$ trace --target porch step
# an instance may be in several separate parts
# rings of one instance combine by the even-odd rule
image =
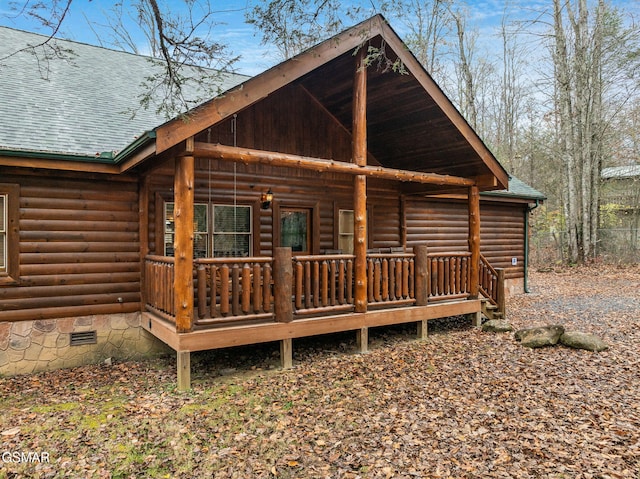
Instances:
[[[482,302],[482,313],[489,319],[504,319],[504,314],[498,310],[498,306],[490,303],[488,299],[484,299]]]

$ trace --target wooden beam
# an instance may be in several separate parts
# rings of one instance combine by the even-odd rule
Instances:
[[[360,166],[354,163],[326,159],[322,159],[290,154],[208,143],[195,142],[194,156],[201,158],[207,158],[241,162],[247,164],[263,164],[284,167],[304,169],[320,172],[328,172],[367,176],[372,178],[446,186],[453,186],[468,187],[475,184],[475,179],[413,171],[371,166]]]
[[[480,252],[480,209],[479,190],[477,186],[473,186],[469,188],[468,197],[468,239],[469,249],[471,253],[470,262],[469,288],[470,298],[474,299],[478,297],[479,291],[479,274]]]
[[[176,308],[176,329],[178,333],[191,331],[193,322],[194,300],[193,269],[194,202],[194,174],[195,160],[193,156],[176,157],[174,189],[174,222],[175,228],[174,251],[175,260],[174,265],[174,297]]]
[[[367,311],[367,260],[366,256],[367,250],[367,221],[366,176],[358,173],[354,178],[353,202],[354,206],[354,252],[355,258],[354,265],[355,281],[354,296],[356,312],[362,313]],[[367,96],[367,69],[364,61],[365,49],[361,48],[358,53],[354,78],[353,100],[352,153],[354,164],[360,168],[366,167],[367,153],[367,120],[366,116]]]

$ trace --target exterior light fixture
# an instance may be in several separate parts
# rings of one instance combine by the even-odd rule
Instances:
[[[273,193],[270,187],[266,193],[262,193],[261,199],[262,205],[262,209],[269,209],[273,200]]]

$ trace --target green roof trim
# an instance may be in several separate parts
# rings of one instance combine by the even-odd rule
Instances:
[[[147,131],[133,142],[128,145],[116,155],[113,159],[113,164],[118,164],[126,159],[130,156],[134,154],[137,150],[145,146],[150,143],[154,142],[156,138],[156,130],[150,130],[152,131]]]
[[[12,149],[0,149],[0,156],[11,157],[16,157],[38,159],[54,160],[80,162],[91,163],[114,164],[114,156],[113,152],[103,152],[97,155],[91,156],[78,154],[62,153],[43,151],[22,150]]]

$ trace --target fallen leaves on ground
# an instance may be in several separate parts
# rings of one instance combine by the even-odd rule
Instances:
[[[510,334],[483,333],[459,321],[421,342],[411,340],[406,328],[385,328],[372,331],[370,354],[353,354],[352,334],[294,341],[295,368],[287,371],[270,371],[277,345],[226,350],[194,358],[194,390],[185,394],[175,390],[175,364],[172,359],[93,366],[0,380],[0,452],[47,452],[50,462],[19,463],[0,459],[0,478],[24,477],[169,478],[183,477],[248,478],[567,478],[595,479],[640,478],[640,268],[609,268],[599,267],[530,274],[531,294],[512,297],[508,304],[508,318],[516,328],[554,323],[602,336],[611,348],[599,354],[559,347],[534,350],[521,347]]]

